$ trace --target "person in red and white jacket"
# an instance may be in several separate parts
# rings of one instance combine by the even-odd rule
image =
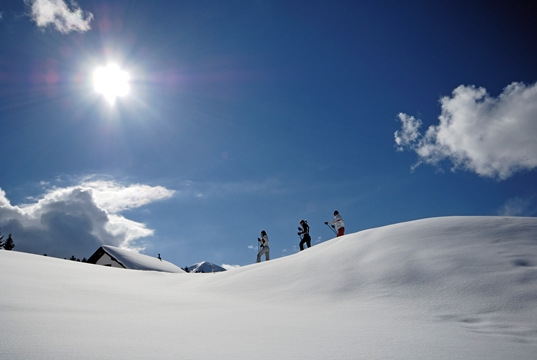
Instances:
[[[341,216],[337,210],[335,211],[334,212],[334,218],[333,220],[329,222],[325,222],[325,224],[329,224],[334,226],[337,231],[337,237],[344,235],[345,230],[344,223],[344,222]]]

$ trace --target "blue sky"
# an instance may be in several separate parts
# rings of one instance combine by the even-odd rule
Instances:
[[[345,220],[347,233],[427,217],[458,215],[537,216],[537,43],[536,6],[522,0],[491,5],[488,1],[223,1],[79,1],[75,4],[49,0],[3,1],[0,7],[0,227],[3,234],[12,234],[17,250],[62,257],[89,257],[101,243],[138,249],[149,255],[158,255],[182,267],[204,260],[218,264],[245,265],[255,261],[259,230],[268,231],[273,259],[297,252],[299,239],[296,233],[300,219],[308,219],[314,244],[333,237],[325,224],[337,208]],[[112,62],[129,74],[129,93],[110,104],[92,83],[95,70]]]

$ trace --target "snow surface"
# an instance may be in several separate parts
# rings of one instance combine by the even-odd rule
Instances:
[[[471,217],[447,217],[415,221],[368,230],[331,240],[286,257],[213,274],[194,275],[117,269],[16,252],[0,251],[0,359],[85,359],[106,358],[129,359],[491,359],[535,359],[537,352],[537,218]]]
[[[157,258],[138,253],[134,251],[123,249],[107,245],[103,245],[102,247],[109,255],[113,257],[124,266],[128,269],[136,270],[157,271],[161,271],[175,273],[183,273],[184,270],[165,260],[160,260]]]

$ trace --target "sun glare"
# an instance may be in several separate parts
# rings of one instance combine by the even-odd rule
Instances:
[[[124,96],[128,93],[129,89],[128,81],[130,76],[126,72],[121,70],[116,64],[110,64],[105,67],[100,67],[95,70],[93,80],[95,90],[99,93],[101,93],[110,104],[114,104],[117,97]]]

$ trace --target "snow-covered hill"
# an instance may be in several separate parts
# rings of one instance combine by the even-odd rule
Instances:
[[[213,263],[206,261],[202,261],[204,262],[200,262],[188,267],[188,271],[190,272],[197,273],[210,273],[217,272],[226,271],[226,269]]]
[[[141,359],[213,358],[218,359],[534,359],[537,352],[537,218],[469,217],[448,217],[414,221],[350,234],[283,258],[205,276],[133,271],[98,266],[15,252],[0,251],[0,359],[92,359],[96,358]]]

